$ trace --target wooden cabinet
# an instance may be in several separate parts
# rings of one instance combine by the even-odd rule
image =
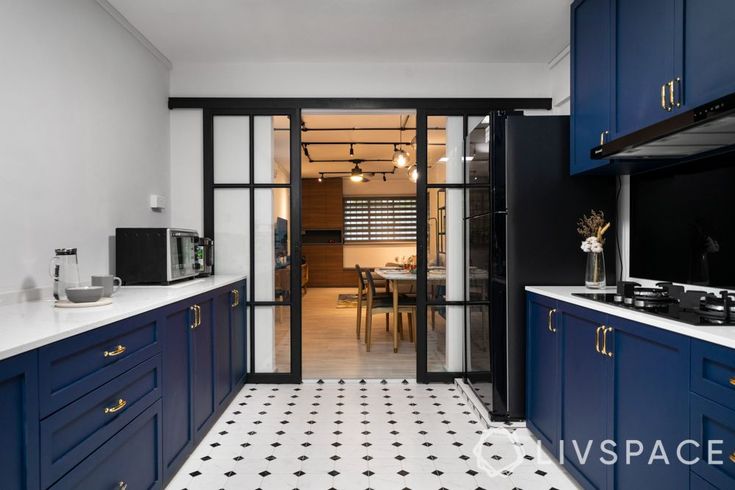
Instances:
[[[343,230],[343,191],[341,178],[323,179],[321,183],[316,179],[302,179],[302,229],[307,230]]]
[[[2,426],[0,433],[0,467],[2,475],[2,488],[10,490],[39,488],[39,432],[38,363],[37,352],[33,351],[0,362],[0,419]]]
[[[312,287],[337,287],[352,286],[356,284],[356,278],[354,271],[350,274],[350,271],[345,271],[343,261],[343,246],[340,244],[302,244],[302,252],[309,267],[309,285]]]
[[[612,18],[612,3],[608,0],[577,0],[571,7],[571,23],[572,27],[571,46],[571,90],[574,95],[571,99],[571,119],[570,123],[571,155],[570,169],[572,174],[586,171],[609,164],[608,160],[591,160],[590,151],[604,139],[608,139],[611,128],[611,102],[612,52],[611,40]]]
[[[529,295],[527,305],[527,319],[528,323],[526,356],[528,377],[526,414],[528,427],[551,449],[553,454],[558,454],[558,446],[560,439],[560,402],[561,384],[559,376],[559,332],[555,324],[557,308],[556,301],[537,295]]]

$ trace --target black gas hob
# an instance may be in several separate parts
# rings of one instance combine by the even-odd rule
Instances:
[[[633,282],[619,282],[616,293],[573,293],[573,295],[599,302],[613,305],[698,326],[735,326],[735,294],[725,291],[716,294],[695,290],[688,290],[683,287],[669,283],[660,283],[655,287],[647,288]]]

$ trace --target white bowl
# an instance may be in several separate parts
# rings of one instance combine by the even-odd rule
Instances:
[[[75,303],[82,303],[95,302],[101,299],[104,289],[102,286],[84,286],[82,287],[78,287],[66,288],[65,290],[68,300]]]

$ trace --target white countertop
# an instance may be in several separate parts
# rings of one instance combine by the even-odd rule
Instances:
[[[646,324],[676,333],[731,348],[735,349],[735,327],[713,326],[697,326],[618,306],[598,302],[588,299],[572,295],[572,293],[593,293],[602,291],[588,289],[582,286],[526,286],[526,291],[602,312],[615,316]],[[615,292],[615,288],[609,288],[604,292]]]
[[[111,297],[113,301],[111,305],[86,308],[67,309],[54,307],[54,298],[38,301],[24,302],[0,307],[0,360],[127,318],[195,296],[244,279],[245,275],[217,275],[168,286],[137,286],[123,287]]]

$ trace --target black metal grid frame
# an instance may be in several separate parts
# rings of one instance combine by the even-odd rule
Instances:
[[[300,125],[292,122],[299,121],[302,109],[378,110],[403,109],[416,111],[417,159],[420,163],[417,188],[417,281],[416,375],[418,383],[449,382],[466,373],[446,372],[428,372],[427,355],[427,306],[436,304],[469,306],[490,303],[472,301],[435,303],[427,301],[427,201],[419,196],[425,196],[429,187],[456,188],[490,187],[482,184],[427,184],[427,116],[463,116],[466,124],[468,116],[484,116],[498,110],[551,109],[551,98],[246,98],[170,97],[168,103],[169,109],[203,109],[203,180],[204,234],[214,237],[214,188],[249,188],[250,207],[251,247],[253,251],[254,232],[254,190],[286,187],[290,189],[291,209],[291,257],[301,257],[300,229],[301,225],[301,138]],[[250,158],[250,184],[214,184],[213,117],[223,115],[252,116],[261,115],[283,115],[291,117],[290,134],[290,184],[260,184],[252,182],[254,174],[254,151],[251,137]],[[290,303],[274,302],[255,302],[252,276],[249,280],[251,294],[247,297],[250,326],[250,366],[249,381],[256,383],[300,383],[302,376],[301,298],[300,294],[292,295]],[[254,306],[291,306],[291,373],[254,373]],[[291,267],[291,291],[299,291],[301,286],[300,268]],[[250,253],[251,271],[254,271],[254,254]]]

